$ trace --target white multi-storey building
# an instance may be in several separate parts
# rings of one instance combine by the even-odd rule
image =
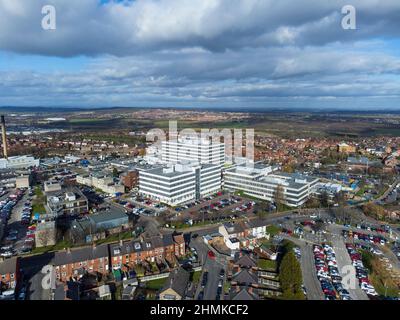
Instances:
[[[224,188],[233,191],[242,191],[247,194],[263,200],[274,201],[277,188],[280,186],[283,194],[282,200],[285,204],[291,207],[298,207],[305,203],[312,193],[314,193],[318,182],[318,178],[298,174],[276,173],[272,167],[258,164],[253,164],[255,166],[249,167],[242,165],[225,170],[224,175]]]
[[[162,167],[139,171],[139,191],[142,195],[169,205],[175,205],[200,198],[209,194],[214,193],[221,189],[221,166],[212,164],[202,164],[194,163],[184,164],[180,163],[167,167]]]
[[[24,155],[25,156],[17,156],[9,157],[6,159],[4,158],[0,159],[0,169],[21,169],[26,168],[35,167],[39,166],[40,160],[33,157]]]
[[[175,141],[162,141],[161,147],[162,161],[166,163],[178,163],[182,161],[196,161],[202,164],[214,164],[223,165],[225,162],[225,143],[213,143],[211,139],[202,139],[186,138],[184,139],[179,139]]]

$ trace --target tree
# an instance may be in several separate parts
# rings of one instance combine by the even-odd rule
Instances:
[[[282,185],[278,185],[275,190],[274,195],[274,201],[276,205],[278,211],[280,211],[284,208],[285,204],[285,198],[284,189]]]
[[[119,177],[119,173],[117,168],[113,168],[113,177]]]
[[[288,173],[292,173],[296,170],[294,170],[294,166],[291,164],[287,164],[282,167],[282,171]]]
[[[327,192],[327,191],[324,190],[321,195],[321,200],[320,200],[322,207],[329,207],[329,196]]]
[[[343,192],[341,191],[335,194],[335,203],[338,203],[339,206],[344,206],[346,202],[346,200]]]
[[[309,199],[308,199],[306,203],[305,202],[305,207],[308,208],[319,208],[321,205],[321,203],[319,199],[314,197],[313,197]]]
[[[365,215],[368,216],[372,217],[378,220],[383,219],[385,216],[385,209],[381,206],[371,202],[362,206],[362,209]]]
[[[284,256],[280,264],[279,272],[279,276],[281,284],[282,293],[282,297],[286,299],[296,300],[299,299],[304,299],[304,295],[302,291],[302,276],[300,263],[299,263],[294,254],[293,250],[289,250]]]

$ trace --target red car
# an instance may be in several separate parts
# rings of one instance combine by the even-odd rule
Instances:
[[[208,257],[211,259],[215,259],[215,255],[213,251],[212,253],[211,249],[209,252],[208,250]]]

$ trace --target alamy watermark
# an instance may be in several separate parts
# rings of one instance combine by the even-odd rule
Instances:
[[[341,11],[344,16],[343,17],[341,23],[343,29],[346,30],[354,30],[357,28],[356,21],[356,9],[354,6],[350,5],[347,5],[343,6]]]
[[[57,14],[56,9],[54,5],[44,5],[41,10],[42,15],[44,15],[42,19],[41,24],[43,30],[56,30],[57,26]],[[357,29],[356,20],[356,8],[352,5],[346,5],[341,8],[341,12],[343,16],[341,20],[341,25],[344,30],[353,30]]]
[[[56,8],[52,5],[45,5],[44,7],[43,5],[41,12],[44,17],[42,18],[41,25],[43,30],[56,30],[57,26],[56,12]]]
[[[254,129],[245,129],[244,134],[242,129],[232,128],[234,129],[225,128],[220,130],[215,128],[211,129],[202,128],[199,132],[192,128],[185,128],[179,132],[177,121],[169,121],[169,129],[168,134],[162,129],[158,128],[150,129],[146,135],[146,141],[154,143],[158,148],[166,148],[168,142],[168,147],[172,146],[177,160],[190,158],[199,151],[207,145],[212,148],[221,143],[224,143],[225,155],[226,162],[234,162],[238,160],[245,161],[248,166],[254,165]],[[219,158],[211,158],[209,163],[219,163]],[[245,140],[245,147],[243,145],[243,137]],[[243,153],[245,148],[245,157]],[[201,153],[198,152],[199,158]],[[193,160],[201,160],[200,158]]]

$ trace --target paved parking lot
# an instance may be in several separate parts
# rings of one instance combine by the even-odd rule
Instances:
[[[315,270],[314,258],[312,248],[312,244],[306,244],[306,241],[299,239],[294,238],[286,235],[282,235],[283,238],[294,242],[300,248],[301,252],[301,258],[300,260],[302,272],[303,282],[307,292],[307,300],[324,300],[324,295],[321,288],[320,283],[317,277]]]
[[[207,200],[207,198],[200,200],[201,202],[195,205],[189,204],[189,209],[182,206],[172,209],[167,212],[166,218],[171,221],[180,222],[184,222],[190,220],[194,222],[209,221],[214,221],[218,219],[233,218],[233,219],[248,215],[252,216],[254,209],[254,205],[245,210],[233,210],[245,204],[248,204],[253,201],[243,197],[233,196],[228,193],[225,193],[218,196],[215,196],[211,199]],[[228,202],[224,204],[217,204],[224,200]]]
[[[14,249],[19,253],[24,244],[25,238],[26,240],[27,225],[23,225],[21,222],[21,217],[24,205],[24,203],[28,200],[29,196],[27,191],[21,199],[16,205],[13,209],[8,222],[8,230],[13,229],[18,231],[17,239],[18,240],[13,242]]]
[[[16,204],[12,209],[7,224],[6,231],[6,235],[2,242],[2,246],[12,246],[15,254],[20,254],[26,238],[26,234],[28,229],[28,226],[21,223],[22,212],[24,207],[25,202],[27,202],[29,197],[30,197],[28,191],[26,191],[23,196]],[[6,238],[10,231],[17,232],[16,234],[17,240],[7,240]],[[13,193],[12,189],[9,194]]]
[[[352,265],[352,262],[346,248],[344,240],[342,236],[335,230],[340,230],[337,228],[333,228],[332,233],[330,237],[332,244],[333,249],[335,250],[338,267],[340,273],[342,277],[347,276],[343,272],[343,267],[348,266],[352,272],[351,271],[350,278],[350,282],[356,284],[356,288],[348,288],[350,295],[353,300],[369,300],[368,296],[367,296],[363,290],[359,287],[358,280],[355,275],[355,269]]]

